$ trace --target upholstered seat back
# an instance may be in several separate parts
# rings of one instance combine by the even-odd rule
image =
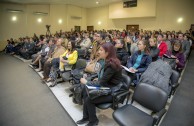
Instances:
[[[159,88],[149,84],[144,83],[140,83],[137,87],[134,92],[134,94],[132,98],[132,101],[136,101],[137,102],[143,106],[153,111],[153,112],[157,112],[164,108],[166,104],[168,98],[168,94]]]

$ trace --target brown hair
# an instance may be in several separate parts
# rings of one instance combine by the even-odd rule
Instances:
[[[173,45],[172,48],[173,52],[174,50],[174,46],[180,46],[179,51],[180,52],[182,52],[182,45],[181,41],[177,40],[175,40]]]
[[[150,43],[146,40],[141,40],[137,42],[142,42],[142,44],[146,46],[144,50],[145,53],[148,54],[150,53],[149,44]],[[138,53],[141,53],[139,49]]]

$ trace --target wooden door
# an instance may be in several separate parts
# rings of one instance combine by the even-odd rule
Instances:
[[[87,31],[94,31],[94,26],[87,26]]]
[[[135,32],[139,31],[139,25],[126,25],[126,29],[127,31],[130,30],[131,32]]]
[[[76,26],[74,27],[75,31],[80,32],[81,28],[81,26]]]

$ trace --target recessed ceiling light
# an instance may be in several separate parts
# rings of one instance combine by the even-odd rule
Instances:
[[[36,20],[40,23],[43,21],[41,20],[43,19],[39,18]]]
[[[62,19],[59,19],[58,22],[60,25],[62,23]]]
[[[99,4],[98,0],[97,2],[96,0],[96,4]]]
[[[183,19],[181,16],[180,18],[178,18],[177,22],[180,23],[184,20]]]
[[[103,23],[100,21],[98,21],[98,25],[101,25]]]
[[[15,17],[14,15],[12,18],[12,21],[16,21],[17,19],[16,15]]]

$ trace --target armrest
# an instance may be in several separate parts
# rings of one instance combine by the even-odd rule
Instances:
[[[172,89],[171,90],[170,95],[174,95],[176,89],[179,85],[179,83],[176,83],[172,85]]]
[[[162,109],[162,110],[154,114],[153,115],[154,120],[153,123],[154,125],[158,125],[158,124],[160,121],[162,117],[166,112],[166,109]]]
[[[177,88],[179,85],[179,83],[174,83],[172,86],[173,89]]]
[[[121,98],[121,97],[126,95],[131,93],[129,91],[125,91],[123,92],[122,92],[114,96],[117,100],[118,99]]]
[[[128,103],[128,100],[129,100],[130,91],[125,90],[125,91],[119,91],[112,94],[113,95],[113,106],[114,108],[113,109],[115,109],[118,108],[118,105],[119,103],[122,103],[122,105],[126,97],[123,97],[123,96],[127,96],[127,101],[126,104]],[[123,98],[122,98],[123,97]]]

